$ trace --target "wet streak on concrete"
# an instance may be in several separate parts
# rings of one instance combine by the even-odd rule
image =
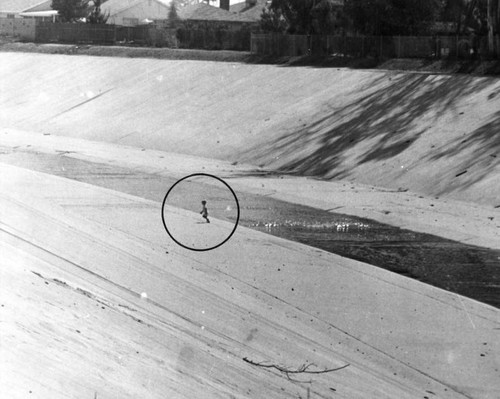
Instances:
[[[406,230],[365,219],[330,212],[286,202],[263,196],[237,192],[241,210],[240,224],[258,230],[377,266],[480,301],[500,308],[500,251],[463,244],[431,235]],[[143,173],[120,167],[83,161],[61,155],[37,154],[0,148],[0,162],[6,163],[88,183],[152,200],[161,203],[168,189],[177,181],[173,178]],[[223,203],[225,196],[218,187],[213,187],[207,200],[213,217],[232,221],[224,212],[227,204]],[[181,208],[199,212],[199,199],[193,193],[201,183],[192,183],[186,190],[184,198],[175,205]]]

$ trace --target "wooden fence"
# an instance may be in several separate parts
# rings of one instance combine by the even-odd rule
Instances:
[[[60,43],[76,43],[109,44],[126,43],[150,46],[165,47],[177,47],[177,43],[175,31],[167,29],[159,29],[149,26],[128,27],[113,25],[102,24],[96,25],[76,23],[47,23],[41,22],[36,24],[35,41],[45,43],[55,42]]]
[[[250,42],[251,34],[250,30],[245,29],[237,30],[230,30],[206,28],[207,29],[191,29],[179,28],[177,31],[178,46],[182,48],[195,49],[220,50],[250,51]]]
[[[36,27],[35,42],[48,43],[54,42],[59,43],[73,43],[77,44],[82,43],[90,43],[111,44],[116,42],[116,30],[115,26],[109,25],[96,25],[73,23],[38,23]]]
[[[0,18],[0,34],[17,38],[21,40],[42,43],[106,44],[132,44],[144,46],[196,49],[250,51],[250,29],[244,25],[241,29],[235,29],[231,26],[226,29],[220,26],[214,26],[180,27],[176,29],[164,27],[148,26],[129,27],[105,24],[95,25],[80,23],[58,23],[39,21],[32,19],[14,19]]]
[[[23,40],[28,40],[32,41],[35,40],[35,25],[36,23],[34,19],[26,19],[4,18],[0,18],[0,35],[6,36]]]
[[[409,58],[446,58],[450,57],[471,58],[487,56],[491,58],[492,52],[488,50],[486,37],[456,36],[408,37],[404,36],[315,36],[272,34],[253,34],[249,28],[240,30],[216,28],[196,29],[182,27],[171,29],[148,26],[126,27],[114,25],[96,25],[77,23],[60,23],[44,22],[27,19],[12,19],[0,18],[0,34],[15,37],[21,40],[45,43],[133,44],[145,46],[196,49],[249,51],[256,54],[279,56],[297,56],[312,55],[350,57]],[[500,37],[496,36],[494,54],[500,59]]]
[[[392,36],[317,36],[270,34],[251,34],[251,52],[255,54],[278,56],[298,56],[311,55],[349,57],[410,58],[445,58],[449,57],[470,58],[489,55],[486,37],[458,36]],[[497,57],[500,52],[496,51]]]
[[[239,30],[239,31],[209,28],[205,29],[188,29],[180,28],[176,29],[158,28],[154,26],[144,26],[128,27],[112,25],[98,25],[65,23],[38,23],[36,27],[35,40],[41,42],[109,44],[134,44],[155,47],[186,48],[193,49],[230,50],[250,51],[250,30]]]

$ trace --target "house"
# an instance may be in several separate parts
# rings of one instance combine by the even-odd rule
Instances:
[[[101,7],[102,13],[109,14],[108,22],[106,23],[125,26],[135,26],[143,24],[147,24],[168,19],[168,15],[170,7],[171,0],[107,0]]]
[[[230,5],[229,11],[239,15],[243,19],[257,23],[260,21],[262,14],[264,8],[271,4],[272,0],[246,0]],[[344,4],[344,0],[334,0],[332,3],[337,7],[341,8]]]
[[[31,9],[39,7],[44,8],[49,7],[49,10],[52,10],[50,6],[52,0],[0,0],[0,18],[7,18],[11,19],[18,18],[22,18],[21,13]]]
[[[255,20],[245,17],[244,15],[231,12],[223,8],[225,3],[221,2],[221,7],[216,7],[208,5],[204,3],[200,3],[179,8],[178,12],[179,19],[186,22],[191,27],[201,29],[210,27],[215,28],[219,27],[235,31],[245,27],[250,27],[255,24]]]
[[[56,17],[58,13],[57,11],[52,9],[51,5],[53,0],[47,0],[32,7],[26,9],[22,11],[19,15],[24,18],[31,18],[35,19],[39,21],[55,21]]]
[[[107,0],[101,7],[102,12],[109,15],[107,23],[112,24],[126,26],[134,26],[152,23],[161,25],[167,20],[170,9],[171,0]],[[180,20],[189,21],[191,25],[210,24],[212,25],[225,23],[235,27],[239,27],[250,24],[256,21],[243,14],[234,13],[227,10],[230,8],[228,0],[220,0],[220,7],[211,6],[205,3],[200,3],[177,8],[177,13]]]
[[[217,7],[209,5],[205,3],[198,3],[179,8],[177,12],[179,17],[181,20],[200,21],[239,21],[242,19],[238,16],[221,7]]]
[[[260,21],[263,9],[272,2],[269,0],[247,0],[231,5],[229,11],[233,13],[238,14],[248,20],[251,20],[256,22]]]
[[[214,50],[232,50],[247,51],[250,49],[251,37],[251,33],[256,23],[241,15],[228,11],[229,5],[221,1],[219,7],[212,6],[202,3],[180,7],[177,12],[180,22],[177,32],[180,47],[187,48],[199,48]]]
[[[27,19],[23,17],[23,12],[33,8],[50,6],[52,0],[0,0],[0,34],[12,37],[17,37],[23,40],[34,40],[37,21],[33,18]],[[50,19],[53,17],[47,15],[46,18]],[[54,12],[51,8],[49,11]]]

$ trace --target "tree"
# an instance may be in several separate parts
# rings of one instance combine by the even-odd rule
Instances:
[[[259,20],[261,30],[267,32],[279,33],[283,33],[288,30],[289,26],[285,18],[282,13],[280,9],[270,9],[269,7],[265,7],[262,12],[260,22]]]
[[[109,12],[107,13],[102,13],[101,10],[101,5],[103,1],[104,0],[95,0],[93,1],[94,5],[90,13],[87,18],[87,23],[94,24],[105,24],[107,21],[109,17]]]
[[[368,0],[364,1],[356,0],[345,0],[345,11],[348,18],[351,23],[353,30],[366,35],[381,35],[381,15],[386,11],[386,0]]]
[[[58,11],[58,15],[62,22],[72,22],[77,20],[83,18],[87,17],[89,12],[89,0],[52,0],[51,7],[54,10]]]
[[[442,5],[440,0],[420,0],[416,1],[400,0],[345,0],[345,10],[346,14],[352,22],[354,30],[360,33],[370,35],[414,35],[427,34],[431,25],[437,18]]]
[[[487,0],[446,0],[443,5],[441,19],[446,22],[451,22],[455,24],[456,35],[462,35],[471,31],[479,35],[487,35]]]
[[[261,26],[267,26],[271,23],[270,27],[273,28],[279,27],[280,29],[285,25],[288,33],[297,34],[325,34],[332,33],[332,28],[335,24],[336,17],[337,3],[335,0],[272,0],[271,4],[267,6],[266,10],[263,14],[261,20]],[[286,24],[282,24],[284,20]]]
[[[321,0],[312,7],[310,12],[313,19],[312,23],[314,32],[322,34],[335,34],[344,25],[343,16],[341,10],[342,8],[338,7],[336,2],[331,0]]]
[[[491,55],[497,55],[497,49],[495,37],[500,34],[499,28],[500,26],[500,0],[488,0],[487,7],[488,34],[488,48]]]
[[[288,32],[294,34],[311,34],[313,30],[312,21],[311,10],[314,4],[314,0],[272,0],[270,7],[271,10],[278,11],[283,15],[289,26],[288,28]]]
[[[180,19],[177,12],[177,7],[176,0],[172,0],[172,1],[169,7],[168,17],[168,21],[170,26],[173,27],[180,21]]]
[[[496,41],[496,37],[500,34],[500,0],[446,0],[444,8],[444,18],[452,18],[457,25],[457,34],[463,34],[470,30],[474,31],[477,35],[486,35],[488,39],[488,50],[492,56],[498,55],[498,50]]]

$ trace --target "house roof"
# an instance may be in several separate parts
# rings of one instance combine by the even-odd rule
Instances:
[[[262,11],[266,6],[269,0],[257,0],[255,5],[251,6],[248,6],[246,1],[241,2],[230,6],[230,12],[236,13],[240,15],[249,20],[255,21],[259,21],[261,18]]]
[[[180,19],[189,20],[219,21],[229,21],[250,22],[245,18],[237,14],[232,13],[226,10],[216,7],[208,5],[204,3],[197,3],[199,4],[190,5],[183,7],[179,8],[177,13]]]
[[[58,15],[58,11],[54,10],[48,10],[46,11],[39,11],[21,12],[19,15],[23,17],[45,17],[45,18],[49,17],[53,17],[57,15]]]
[[[234,13],[239,15],[246,20],[255,22],[260,21],[263,9],[272,2],[269,0],[256,0],[254,5],[248,5],[247,1],[242,1],[238,3],[234,4],[230,6],[230,12]],[[329,0],[339,6],[344,6],[344,0]]]
[[[240,13],[248,12],[253,10],[256,8],[260,9],[265,6],[269,3],[270,5],[271,1],[272,0],[256,0],[254,5],[248,5],[248,2],[244,0],[237,3],[233,4],[229,7],[231,12]]]
[[[128,9],[141,4],[141,3],[145,3],[150,0],[108,0],[102,4],[101,8],[102,12],[108,13],[111,15],[115,15]],[[171,0],[151,0],[166,7],[170,5]]]
[[[23,13],[43,12],[49,12],[53,13],[54,10],[51,8],[52,0],[45,0],[34,6],[23,10]]]
[[[0,0],[0,12],[19,13],[32,8],[39,5],[47,2],[48,1],[36,0]]]

